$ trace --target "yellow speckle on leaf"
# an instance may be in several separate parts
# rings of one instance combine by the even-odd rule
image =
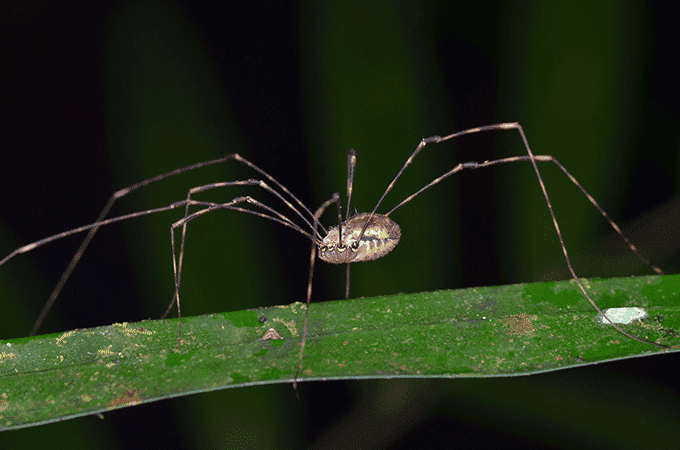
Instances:
[[[532,334],[537,330],[533,325],[532,321],[537,319],[537,315],[519,314],[521,315],[507,316],[501,320],[506,334],[519,336],[523,335]]]

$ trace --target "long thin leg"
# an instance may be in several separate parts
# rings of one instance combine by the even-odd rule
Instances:
[[[254,200],[249,197],[238,197],[225,204],[216,204],[188,215],[177,221],[172,224],[170,229],[171,237],[171,245],[173,257],[173,270],[175,282],[175,289],[172,300],[163,317],[167,315],[175,302],[177,306],[179,327],[178,328],[178,336],[176,348],[179,349],[181,342],[182,329],[181,306],[179,295],[179,290],[181,278],[181,271],[183,259],[186,231],[187,223],[200,216],[218,209],[230,209],[237,204]],[[175,229],[182,226],[182,235],[180,247],[179,261],[177,261],[175,243]]]
[[[247,201],[277,216],[280,220],[271,216],[235,207],[234,206],[237,202],[229,202],[229,204],[215,205],[216,208],[223,208],[236,210],[246,212],[250,212],[256,215],[276,221],[292,228],[307,236],[314,242],[317,237],[317,226],[321,226],[325,234],[325,228],[316,221],[314,226],[287,200],[275,190],[270,187],[262,180],[249,179],[248,180],[229,182],[221,182],[195,187],[189,190],[185,210],[185,214],[182,224],[182,233],[178,268],[175,263],[174,238],[174,231],[175,227],[171,228],[173,248],[173,266],[175,277],[175,294],[164,314],[160,317],[165,318],[172,308],[176,301],[179,309],[179,298],[178,294],[181,276],[181,271],[185,246],[188,223],[192,218],[204,213],[200,212],[190,216],[189,211],[189,206],[197,204],[191,200],[192,195],[212,189],[240,185],[256,185],[268,191],[276,196],[301,217],[312,230],[313,234],[307,233],[285,216],[263,204],[249,197],[243,197],[251,200]],[[181,315],[179,316],[180,326],[180,338],[178,338],[178,346],[181,338]],[[274,179],[265,172],[260,170],[265,175],[278,184]],[[340,213],[340,207],[338,206],[339,221],[341,220]]]
[[[353,183],[357,159],[357,152],[353,149],[348,149],[347,176],[347,211],[344,219],[349,221],[351,205],[351,200],[353,189]],[[346,281],[345,298],[349,300],[350,284],[350,263],[346,263]]]
[[[350,216],[351,205],[351,201],[353,190],[353,183],[357,160],[357,152],[353,149],[349,149],[347,157],[348,157],[347,166],[347,208],[346,212],[345,219],[348,220]]]
[[[490,161],[461,163],[448,172],[437,178],[402,201],[385,215],[387,216],[426,190],[452,175],[464,169],[476,169],[504,163],[509,163],[521,161],[532,161],[535,170],[551,213],[554,213],[536,162],[552,162],[560,168],[574,184],[588,199],[621,237],[638,258],[654,271],[662,275],[663,271],[649,262],[645,257],[640,254],[636,246],[624,235],[622,231],[606,212],[575,178],[557,159],[550,155],[534,155],[531,151],[524,133],[520,125],[516,123],[493,125],[468,130],[443,137],[436,136],[424,139],[400,171],[388,188],[391,188],[416,154],[428,143],[439,143],[461,135],[493,129],[517,129],[522,138],[529,155],[511,157]],[[380,201],[384,199],[384,194]]]
[[[191,194],[200,191],[217,187],[240,185],[255,185],[262,186],[263,182],[259,180],[246,180],[240,181],[217,183],[198,187],[191,189],[186,200],[181,203],[186,203],[185,216],[171,225],[171,246],[173,257],[173,269],[175,284],[175,290],[171,301],[162,318],[166,317],[176,302],[177,306],[179,323],[177,349],[181,344],[182,324],[179,292],[188,223],[196,218],[219,209],[225,209],[248,213],[260,217],[277,222],[292,229],[310,238],[314,248],[321,243],[318,237],[318,219],[315,217],[315,224],[312,228],[314,234],[307,233],[285,216],[268,206],[249,196],[237,197],[226,203],[219,204],[211,202],[202,202],[190,199]],[[177,258],[175,242],[175,231],[178,227],[182,227],[179,258]],[[267,212],[265,213],[235,206],[245,202],[255,206]],[[202,206],[205,208],[188,215],[188,206]]]
[[[299,396],[297,390],[297,385],[298,375],[300,370],[305,347],[308,324],[309,312],[311,300],[313,275],[317,246],[313,240],[311,249],[309,279],[307,290],[307,305],[303,330],[303,334],[298,363],[293,380],[293,386],[296,396],[299,401]],[[340,205],[340,197],[338,193],[334,193],[331,199],[328,200],[321,205],[314,214],[314,223],[315,229],[314,235],[317,236],[316,226],[319,222],[320,217],[327,208],[333,203]]]
[[[176,209],[185,206],[202,206],[206,208],[186,217],[177,223],[184,226],[184,230],[180,255],[180,266],[179,271],[175,270],[176,289],[175,296],[162,317],[163,318],[168,314],[174,304],[175,297],[179,301],[178,293],[179,285],[179,278],[181,274],[181,260],[183,256],[185,229],[187,222],[198,216],[217,209],[228,209],[253,215],[277,222],[306,236],[317,246],[320,242],[318,238],[317,228],[320,224],[312,228],[314,234],[308,233],[282,214],[270,207],[250,197],[241,197],[224,204],[218,204],[211,202],[194,201],[189,198],[166,206],[116,217],[80,227],[30,243],[15,250],[0,261],[1,266],[16,256],[30,251],[36,248],[65,237],[99,228],[103,226],[131,219]],[[242,181],[229,182],[229,185],[254,185],[261,186],[263,182],[259,180],[246,180]],[[267,212],[265,213],[235,206],[243,200]],[[178,315],[180,323],[180,328],[178,342],[181,337],[181,313],[178,307]],[[174,232],[171,238],[174,256]],[[177,267],[173,255],[173,268]]]
[[[663,348],[668,346],[659,344],[633,335],[625,331],[611,320],[598,306],[591,298],[575,272],[572,266],[561,232],[544,183],[541,176],[534,156],[530,149],[528,141],[521,126],[517,123],[511,124],[505,129],[512,128],[517,129],[520,134],[531,159],[532,164],[536,173],[554,224],[565,258],[569,270],[584,295],[601,316],[607,320],[612,326],[623,334],[631,338],[642,342],[646,342]],[[633,245],[629,244],[632,250],[641,257]],[[616,225],[615,228],[623,237],[623,235]],[[605,212],[595,203],[594,204],[599,208],[601,212]],[[592,202],[595,202],[593,198],[588,195]],[[569,177],[574,181],[574,177]],[[605,214],[603,215],[607,218],[609,217]],[[661,271],[657,268],[660,273]]]
[[[462,135],[492,130],[517,130],[521,137],[528,155],[505,158],[481,163],[471,162],[459,164],[451,170],[431,182],[404,200],[385,215],[388,216],[397,209],[410,201],[424,191],[437,184],[446,178],[464,169],[477,169],[497,164],[521,161],[528,161],[532,163],[553,221],[569,271],[584,295],[599,314],[621,333],[633,339],[661,347],[668,347],[630,334],[614,323],[597,305],[590,297],[574,270],[565,245],[563,237],[537,164],[537,162],[554,162],[584,194],[628,245],[631,250],[647,265],[660,275],[664,273],[657,267],[652,265],[648,262],[595,200],[567,170],[564,166],[553,157],[548,155],[534,155],[530,148],[528,141],[522,128],[519,123],[503,123],[469,129],[443,137],[435,136],[423,139],[407,160],[401,169],[392,181],[374,208],[371,215],[375,213],[387,194],[416,156],[427,144],[434,144],[449,140]],[[362,235],[370,221],[370,216],[360,235]]]
[[[258,186],[278,197],[286,205],[300,216],[313,232],[313,235],[306,232],[285,216],[277,211],[249,197],[241,197],[250,203],[274,215],[269,215],[254,211],[236,207],[237,202],[233,200],[225,204],[217,204],[211,203],[202,206],[209,206],[208,210],[221,209],[230,209],[249,213],[278,222],[295,230],[308,237],[314,242],[316,238],[316,229],[291,203],[275,190],[270,187],[262,180],[250,179],[230,182],[221,182],[209,184],[192,188],[188,191],[184,218],[180,221],[182,226],[182,233],[178,268],[175,263],[174,238],[174,231],[176,227],[171,227],[171,238],[173,250],[173,264],[175,283],[175,295],[161,318],[165,318],[172,308],[175,302],[179,302],[178,295],[188,222],[194,218],[208,211],[200,211],[193,214],[189,213],[189,206],[200,204],[190,198],[195,194],[209,190],[224,187],[251,185]],[[180,337],[177,344],[181,338],[181,316],[178,310],[180,326]],[[325,234],[325,228],[316,221],[316,226],[321,226]],[[271,176],[260,170],[264,174],[277,183]]]
[[[64,286],[95,234],[98,230],[100,226],[94,226],[90,230],[71,260],[62,276],[50,295],[31,331],[29,335],[35,335],[42,324]],[[182,168],[141,181],[123,189],[116,191],[111,197],[94,222],[99,223],[103,221],[110,211],[116,201],[129,193],[153,182],[195,169],[227,161],[231,159],[234,155],[227,155],[226,157],[196,164]]]
[[[106,225],[119,222],[130,219],[144,216],[175,209],[185,205],[186,200],[182,200],[166,206],[116,217],[87,225],[70,230],[39,240],[16,249],[0,261],[1,266],[16,256],[30,251],[34,249],[59,239],[90,230]]]
[[[192,170],[216,164],[227,162],[233,159],[251,168],[264,176],[288,196],[311,218],[313,216],[310,210],[284,186],[263,170],[243,158],[239,154],[235,153],[214,160],[202,162],[171,171],[139,182],[115,192],[109,200],[95,221],[90,227],[87,235],[74,255],[62,276],[50,295],[47,301],[34,325],[30,335],[34,335],[39,329],[71,274],[84,253],[90,242],[101,225],[105,224],[105,220],[114,204],[117,200],[138,189],[149,184]],[[68,232],[55,235],[40,241],[40,245],[53,241],[74,233],[66,234]],[[284,200],[288,206],[307,222],[311,229],[309,221],[288,201]],[[14,253],[0,262],[0,266],[16,254]],[[30,244],[21,248],[27,249],[34,244]]]

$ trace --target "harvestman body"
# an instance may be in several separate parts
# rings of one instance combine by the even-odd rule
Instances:
[[[95,223],[61,233],[19,248],[0,261],[0,266],[15,256],[32,250],[37,247],[73,234],[89,231],[54,290],[35,324],[31,334],[35,334],[89,243],[100,226],[133,218],[184,207],[185,211],[183,218],[173,223],[171,227],[171,240],[175,281],[175,294],[163,317],[167,315],[176,302],[178,309],[179,324],[178,349],[181,342],[181,314],[179,296],[185,240],[188,222],[204,214],[220,209],[227,209],[248,213],[276,222],[293,229],[308,237],[312,242],[309,280],[307,292],[307,307],[299,360],[293,383],[295,388],[305,346],[314,266],[316,255],[322,260],[334,264],[347,264],[346,297],[349,298],[349,264],[353,262],[368,261],[382,257],[394,249],[401,237],[401,229],[389,216],[396,210],[426,190],[452,175],[464,169],[476,169],[503,163],[530,161],[533,166],[553,221],[569,271],[584,295],[601,316],[620,332],[630,338],[658,346],[665,346],[630,334],[611,321],[590,297],[573,269],[546,189],[536,162],[554,162],[583,193],[641,260],[660,275],[664,273],[647,261],[594,199],[566,169],[551,155],[533,155],[521,125],[517,123],[503,123],[469,129],[443,137],[433,136],[422,140],[387,188],[371,212],[349,216],[355,166],[357,156],[354,150],[348,150],[347,207],[344,222],[342,216],[340,195],[336,193],[313,213],[285,187],[263,170],[236,154],[231,154],[219,159],[203,162],[172,171],[140,182],[114,193]],[[491,161],[461,163],[412,194],[387,213],[383,215],[376,213],[383,200],[415,157],[427,145],[446,141],[462,135],[494,130],[514,130],[518,130],[528,155],[509,157]],[[267,181],[253,179],[215,183],[190,189],[186,199],[166,206],[108,219],[105,218],[116,200],[135,190],[154,182],[201,167],[226,162],[231,160],[241,162],[263,176]],[[249,196],[237,197],[226,203],[217,203],[193,200],[192,195],[215,188],[246,185],[257,186],[275,195],[297,216],[305,223],[304,227],[297,224],[286,216]],[[338,226],[326,230],[319,222],[320,216],[333,203],[337,204]],[[175,230],[182,227],[179,258],[176,258]],[[190,206],[202,207],[197,211],[189,213]],[[252,205],[259,210],[247,209],[244,204]],[[318,232],[319,228],[326,235],[322,238]]]

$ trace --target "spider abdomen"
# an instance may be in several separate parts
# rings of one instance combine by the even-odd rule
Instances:
[[[318,249],[319,258],[329,263],[336,264],[364,261],[369,261],[377,259],[392,251],[399,241],[401,234],[400,227],[392,220],[386,216],[374,213],[360,240],[361,232],[369,217],[370,213],[361,213],[353,216],[341,224],[342,232],[342,243],[339,242],[339,236],[338,227],[331,228]]]

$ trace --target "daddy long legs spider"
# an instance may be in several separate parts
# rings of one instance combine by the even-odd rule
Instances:
[[[87,235],[50,296],[31,333],[36,332],[99,227],[117,222],[184,207],[184,216],[170,226],[175,284],[175,293],[163,317],[177,304],[179,323],[177,347],[180,348],[182,329],[180,298],[180,288],[186,236],[189,222],[212,211],[224,209],[242,212],[277,222],[302,234],[312,241],[307,290],[307,306],[297,369],[292,383],[296,387],[305,347],[314,268],[316,257],[329,263],[346,265],[346,280],[345,297],[349,298],[350,278],[350,263],[377,259],[392,251],[401,237],[401,229],[389,216],[425,191],[464,169],[478,169],[505,163],[528,162],[532,164],[552,219],[569,272],[583,294],[597,312],[619,332],[632,339],[658,346],[663,346],[631,334],[609,319],[591,298],[572,266],[549,196],[538,167],[538,162],[553,162],[590,201],[638,257],[658,274],[664,273],[647,261],[594,199],[556,158],[549,155],[534,155],[522,128],[518,123],[503,123],[468,129],[445,136],[433,136],[422,140],[387,187],[371,212],[350,214],[357,153],[353,150],[348,150],[347,177],[347,198],[344,219],[340,195],[336,193],[319,207],[314,213],[284,186],[262,169],[237,154],[231,154],[221,158],[192,165],[144,180],[114,193],[94,223],[51,236],[19,248],[0,261],[0,267],[13,257],[67,236],[87,231]],[[404,199],[384,215],[377,211],[398,180],[420,152],[429,144],[435,144],[453,139],[459,136],[495,130],[517,130],[528,154],[489,161],[460,163]],[[191,188],[185,199],[160,207],[106,219],[111,208],[116,201],[131,192],[154,182],[195,169],[234,160],[241,163],[259,174],[262,178],[213,183]],[[201,192],[233,186],[255,186],[274,195],[285,205],[287,213],[283,213],[249,196],[239,196],[225,203],[194,200],[193,196]],[[334,204],[337,208],[338,226],[327,228],[320,224],[321,215]],[[175,238],[177,228],[181,229],[181,237],[178,245]],[[200,208],[192,213],[190,207]]]

